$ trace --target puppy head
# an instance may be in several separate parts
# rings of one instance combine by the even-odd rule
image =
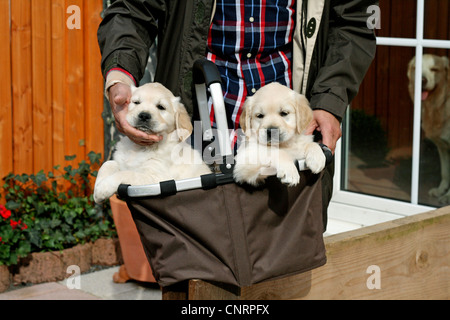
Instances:
[[[159,83],[149,83],[137,88],[132,86],[132,95],[130,103],[128,107],[127,120],[133,127],[150,134],[166,135],[176,131],[180,141],[186,140],[192,132],[192,125],[188,114],[183,104],[181,103],[179,98],[174,96],[169,90]]]
[[[294,135],[303,133],[313,118],[312,111],[305,96],[297,93],[287,87],[277,83],[271,83],[261,88],[252,96],[246,99],[240,119],[240,124],[242,129],[247,137],[256,136],[260,144],[277,144],[289,141]]]
[[[436,89],[441,86],[445,86],[449,75],[449,59],[445,56],[440,57],[435,55],[429,54],[423,54],[422,73],[422,100],[426,100],[431,93]],[[412,100],[414,98],[415,65],[416,59],[415,57],[411,59],[408,65],[408,70],[407,75],[409,79],[409,89]]]

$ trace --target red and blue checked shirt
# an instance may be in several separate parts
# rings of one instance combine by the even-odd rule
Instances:
[[[222,86],[225,104],[227,111],[229,128],[237,130],[239,126],[239,120],[245,98],[261,87],[271,82],[277,82],[290,87],[292,82],[291,68],[292,56],[292,42],[295,20],[295,0],[217,0],[216,9],[208,36],[207,53],[207,58],[216,64],[222,77]],[[214,126],[214,111],[212,106],[210,114]]]

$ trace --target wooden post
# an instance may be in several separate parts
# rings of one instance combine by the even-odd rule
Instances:
[[[210,282],[198,280],[190,280],[188,290],[188,300],[208,300],[214,297],[213,299],[222,300],[239,300],[241,293],[241,289],[238,287],[221,283]]]
[[[187,280],[170,286],[163,287],[162,290],[162,300],[187,300],[188,298],[188,284]]]
[[[51,38],[51,2],[44,0],[32,0],[31,3],[32,26],[31,30],[32,40],[32,98],[33,134],[32,138],[33,142],[33,172],[37,172],[41,170],[47,172],[53,169],[53,149],[52,106],[51,102],[52,92],[52,61]]]
[[[32,89],[32,49],[31,26],[31,2],[26,0],[10,1],[11,9],[11,44],[12,88],[12,103],[13,107],[12,111],[13,133],[13,167],[16,172],[33,172],[33,130]]]
[[[0,87],[0,150],[2,150],[2,156],[0,158],[0,177],[3,177],[12,171],[13,165],[13,137],[13,129],[11,120],[12,118],[12,98],[11,87],[12,83],[11,72],[11,50],[3,50],[0,56],[0,70],[2,77],[2,84]],[[0,13],[2,13],[0,21],[0,43],[7,44],[11,43],[10,22],[9,14],[10,14],[9,0],[0,0]]]

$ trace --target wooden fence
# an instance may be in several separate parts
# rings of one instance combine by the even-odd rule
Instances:
[[[2,50],[0,61],[1,84],[0,91],[0,179],[10,172],[19,173],[33,173],[41,170],[50,171],[56,165],[67,165],[64,155],[77,155],[75,163],[85,158],[88,151],[103,152],[104,145],[102,112],[103,108],[103,82],[100,66],[100,52],[97,41],[97,29],[101,20],[102,0],[0,0],[0,42],[6,50]],[[77,11],[68,10],[71,5]]]

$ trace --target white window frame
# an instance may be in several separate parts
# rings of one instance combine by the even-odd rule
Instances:
[[[346,155],[348,150],[342,150],[344,144],[339,141],[336,149],[335,160],[336,158],[333,196],[329,211],[329,217],[343,221],[351,222],[363,226],[391,220],[401,217],[408,216],[428,211],[435,209],[435,207],[426,206],[418,204],[419,184],[420,143],[421,123],[421,99],[422,57],[424,48],[431,48],[450,49],[450,40],[438,40],[424,39],[424,12],[425,0],[417,0],[416,38],[377,37],[377,46],[391,46],[412,47],[416,47],[416,56],[414,110],[413,135],[412,172],[411,198],[410,202],[398,201],[385,198],[346,191],[341,189],[342,167],[342,157]],[[343,132],[343,139],[348,138],[348,132]]]

